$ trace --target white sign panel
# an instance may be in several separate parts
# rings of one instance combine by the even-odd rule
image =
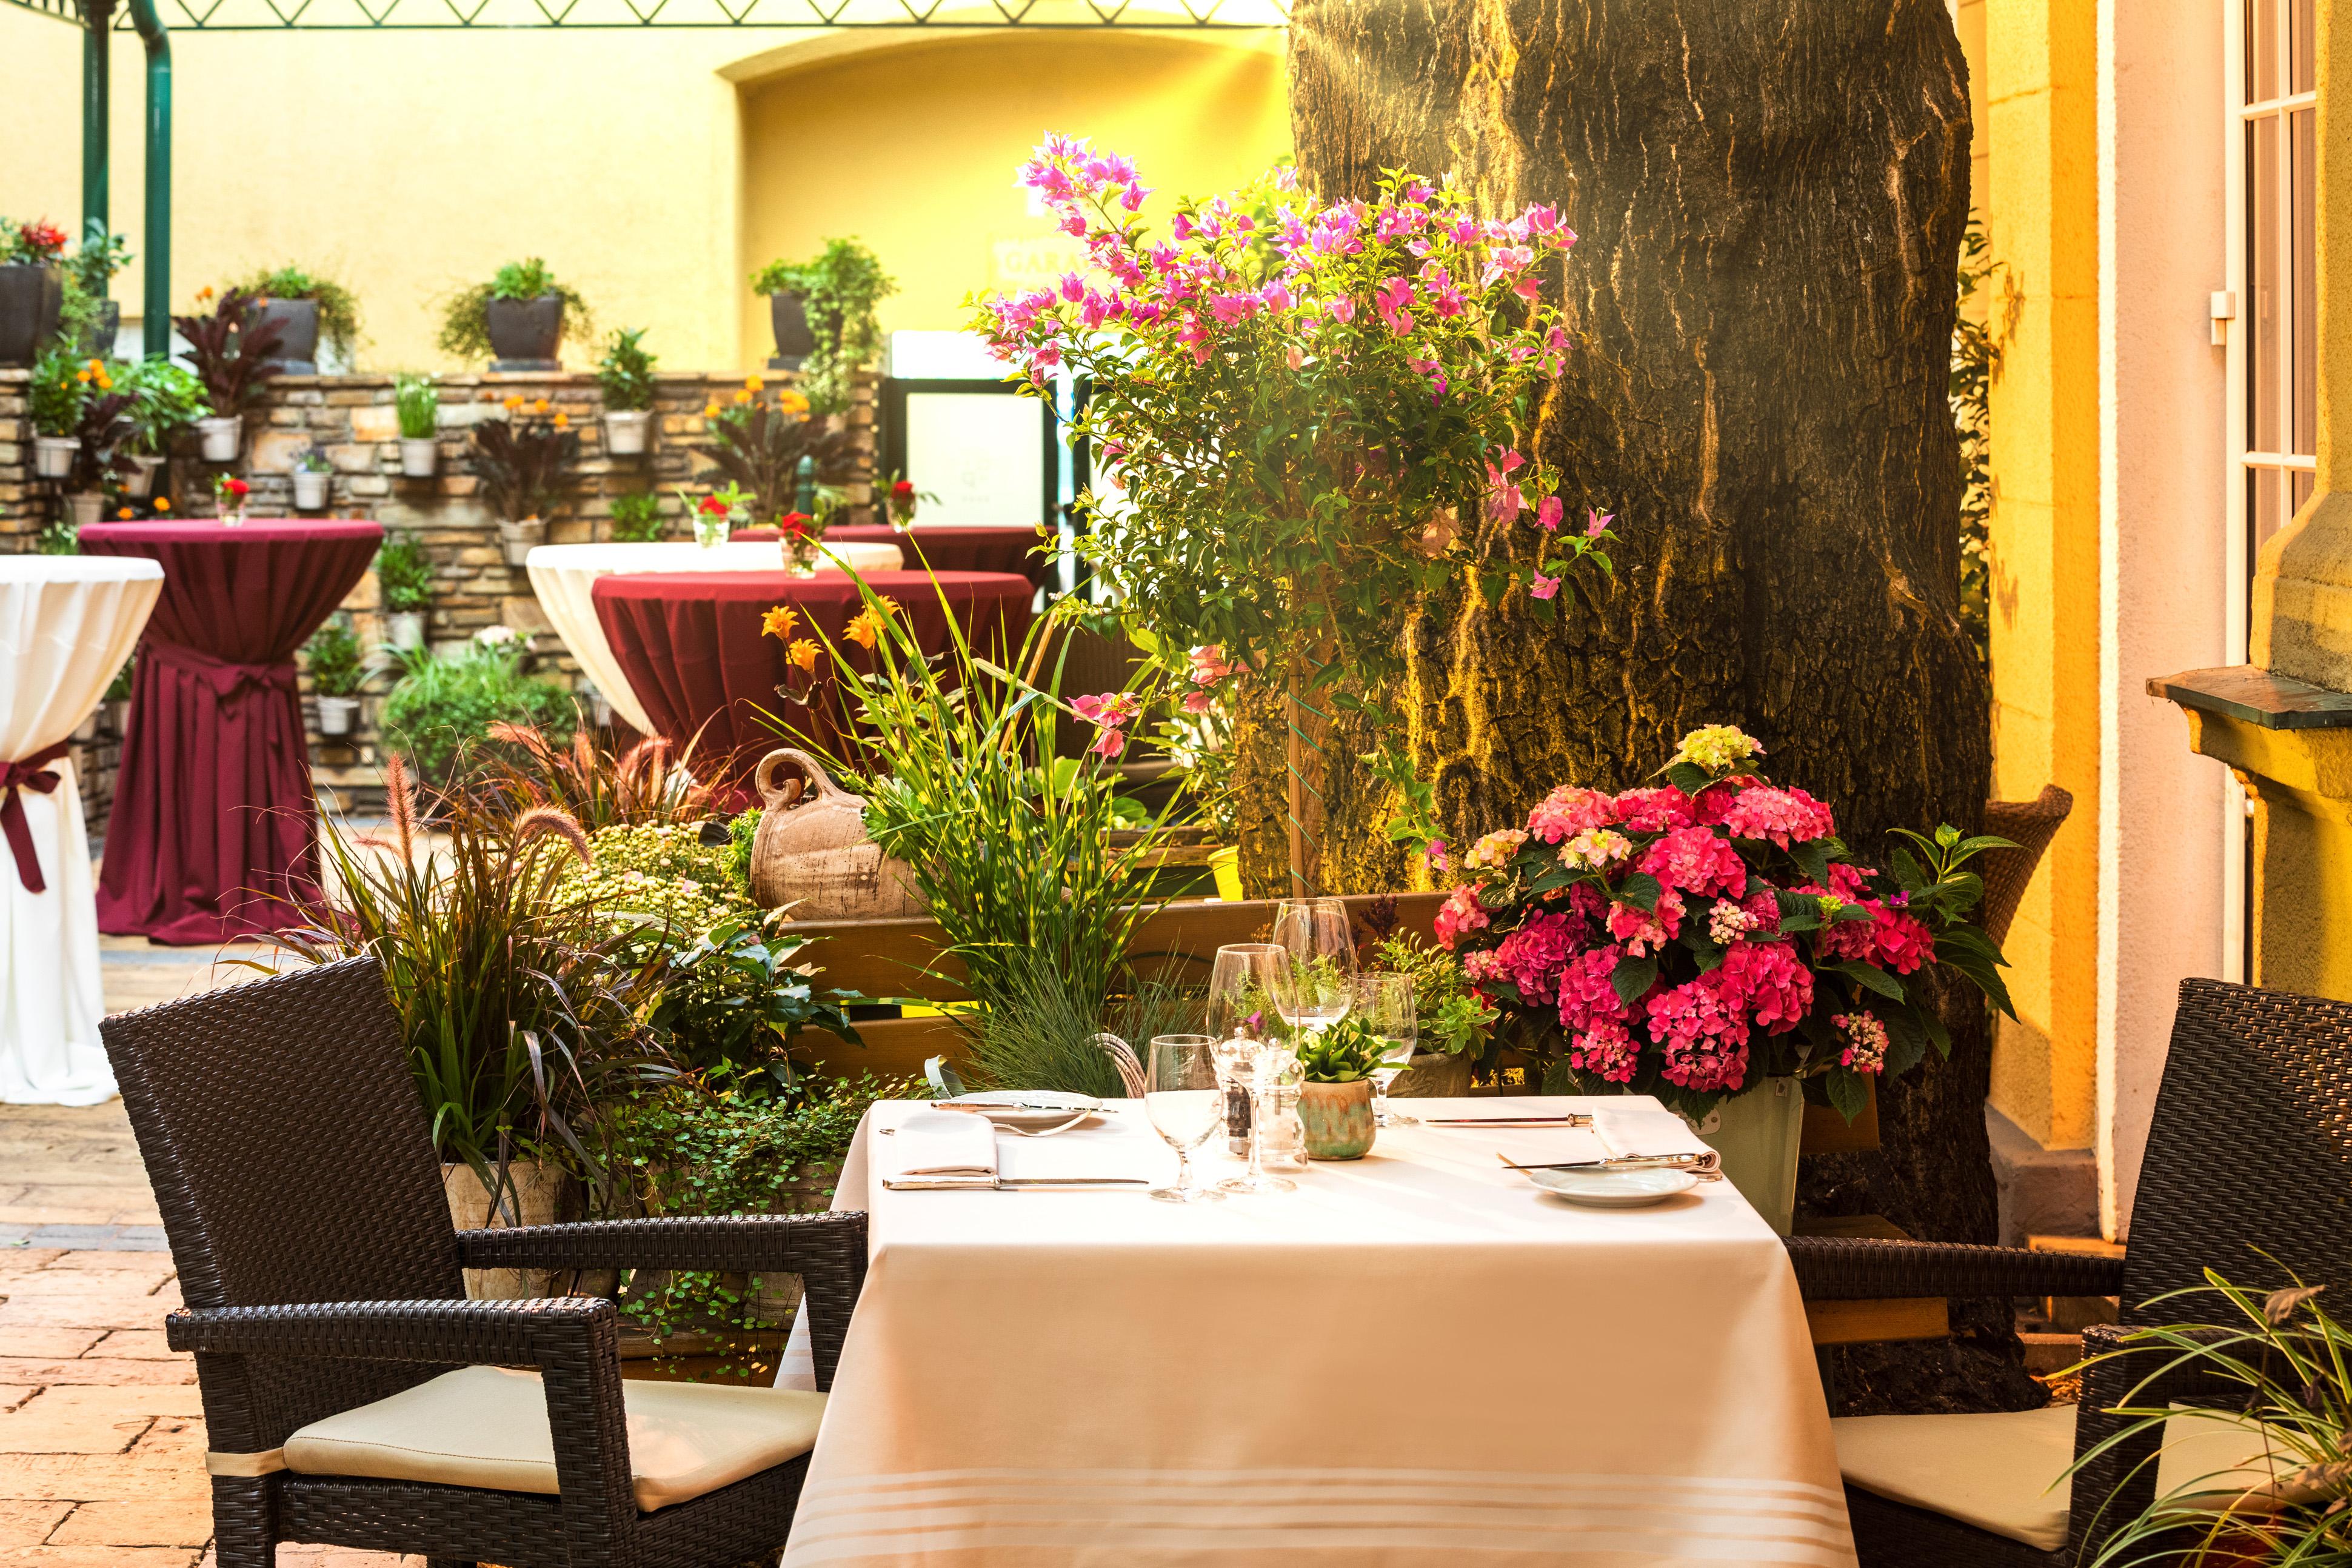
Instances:
[[[1045,477],[1041,423],[1045,415],[1038,401],[1027,397],[980,392],[908,392],[906,402],[907,477],[920,490],[937,497],[923,503],[918,517],[924,524],[1036,525],[1040,517]]]

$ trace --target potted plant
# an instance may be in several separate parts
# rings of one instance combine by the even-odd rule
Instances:
[[[282,329],[255,317],[253,296],[234,288],[221,296],[211,316],[173,316],[173,324],[189,344],[189,356],[213,413],[196,422],[203,437],[203,455],[207,462],[234,462],[240,448],[244,413],[262,400],[265,381],[273,373],[268,359],[278,348]],[[199,300],[211,297],[209,287],[199,294]]]
[[[226,526],[241,526],[245,520],[244,510],[250,494],[250,486],[247,481],[225,473],[214,476],[214,490],[216,517]]]
[[[359,706],[362,649],[352,631],[337,616],[321,625],[304,646],[305,664],[317,701],[319,732],[325,737],[344,737],[352,733]]]
[[[126,364],[116,380],[132,394],[131,434],[124,444],[131,467],[123,483],[125,495],[143,499],[155,494],[156,477],[166,463],[175,439],[210,412],[201,382],[192,372],[168,360],[141,360]]]
[[[819,415],[846,411],[853,375],[871,362],[881,343],[875,305],[896,290],[896,282],[884,272],[875,254],[853,238],[829,238],[822,254],[806,263],[772,262],[752,277],[754,291],[770,297],[778,352],[774,367],[803,371],[802,386]]]
[[[121,305],[109,297],[112,278],[131,258],[126,238],[110,233],[102,221],[93,218],[88,223],[83,241],[76,256],[65,265],[66,297],[60,308],[60,330],[69,329],[74,346],[85,358],[112,358],[121,326]]]
[[[854,437],[848,431],[831,431],[813,415],[809,399],[791,388],[780,389],[770,402],[761,377],[752,376],[727,404],[714,400],[705,407],[706,428],[716,443],[699,449],[733,485],[748,492],[764,512],[793,510],[799,500],[803,461],[807,460],[820,486],[838,486],[853,476],[856,459]]]
[[[404,373],[395,378],[394,402],[400,434],[399,447],[403,476],[427,479],[436,474],[438,455],[438,389],[436,381],[429,375]]]
[[[1982,891],[1965,862],[2008,841],[1939,828],[1932,837],[1904,831],[1885,872],[1855,862],[1835,833],[1831,808],[1800,789],[1775,787],[1758,771],[1759,743],[1732,727],[1712,726],[1685,735],[1660,785],[1611,793],[1563,785],[1537,805],[1524,826],[1486,834],[1461,860],[1469,879],[1454,889],[1434,923],[1439,942],[1459,955],[1465,977],[1500,1009],[1515,1045],[1541,1065],[1548,1092],[1651,1093],[1684,1115],[1723,1156],[1724,1174],[1782,1234],[1790,1223],[1803,1082],[1851,1120],[1867,1103],[1869,1079],[1905,1072],[1950,1042],[1933,999],[1938,970],[1972,981],[2004,1012],[2011,1010],[1997,946],[1967,918]]]
[[[257,271],[236,287],[254,298],[256,320],[278,324],[281,336],[268,361],[274,374],[318,374],[317,350],[321,341],[327,344],[339,366],[346,371],[353,365],[361,317],[356,297],[341,283],[292,265]]]
[[[661,503],[658,494],[649,491],[625,493],[614,497],[610,503],[611,538],[617,542],[653,542],[660,539],[665,532],[665,520],[660,510]]]
[[[90,395],[92,378],[84,361],[62,348],[54,348],[37,361],[28,390],[28,408],[35,432],[35,474],[39,478],[63,480],[71,473],[80,444],[78,434],[83,409]]]
[[[41,219],[18,224],[0,217],[0,365],[26,367],[35,363],[57,329],[63,300],[63,277],[56,264],[68,238],[63,231]]]
[[[292,474],[294,505],[299,511],[324,509],[329,504],[329,489],[332,467],[327,457],[314,447],[304,452],[296,459]]]
[[[506,399],[506,417],[478,423],[472,436],[476,465],[486,497],[498,517],[509,566],[522,567],[530,550],[545,540],[547,515],[560,504],[574,478],[580,442],[564,413],[552,413],[545,397],[528,403],[517,395]]]
[[[1360,1158],[1371,1148],[1377,1133],[1372,1105],[1373,1071],[1381,1063],[1388,1046],[1354,1019],[1345,1019],[1327,1029],[1299,1036],[1296,1047],[1303,1077],[1298,1092],[1297,1113],[1304,1130],[1304,1148],[1309,1159],[1347,1160]]]
[[[389,539],[381,547],[374,566],[381,601],[386,613],[388,642],[395,650],[411,651],[424,647],[426,614],[432,601],[433,570],[429,559],[415,538],[404,536]]]
[[[447,300],[438,343],[443,351],[466,361],[489,356],[492,371],[549,371],[561,368],[556,355],[567,330],[583,334],[591,326],[591,313],[577,289],[556,279],[539,256],[503,265],[490,281],[460,290]]]
[[[1387,936],[1374,951],[1372,967],[1411,977],[1419,1025],[1417,1049],[1389,1091],[1391,1097],[1454,1098],[1469,1094],[1475,1068],[1492,1063],[1491,1030],[1498,1013],[1495,1004],[1469,985],[1455,956],[1409,933],[1399,931]]]
[[[683,486],[677,492],[678,499],[685,506],[692,522],[696,542],[706,550],[726,545],[733,529],[749,524],[751,495],[732,483],[695,500]]]
[[[129,732],[128,717],[137,659],[135,652],[115,674],[103,696],[101,706],[108,725],[116,736],[127,736]]]
[[[654,374],[656,360],[640,346],[645,329],[614,331],[596,371],[603,395],[607,452],[614,455],[636,455],[646,453],[656,394]]]

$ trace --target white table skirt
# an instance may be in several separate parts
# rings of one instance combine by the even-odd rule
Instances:
[[[1559,1131],[1388,1128],[1364,1161],[1316,1165],[1293,1192],[1177,1207],[1129,1191],[885,1191],[871,1177],[870,1140],[918,1108],[893,1101],[871,1109],[843,1174],[835,1206],[869,1213],[871,1263],[782,1563],[967,1568],[1174,1568],[1174,1564],[1411,1565],[1851,1564],[1854,1559],[1834,1449],[1799,1293],[1780,1241],[1727,1183],[1711,1183],[1650,1208],[1584,1209],[1541,1192],[1495,1158],[1564,1158]],[[1107,1124],[1038,1142],[999,1137],[1006,1174],[1173,1174],[1175,1160],[1131,1101]],[[1653,1101],[1511,1100],[1512,1112],[1595,1108],[1666,1117]],[[1414,1113],[1496,1114],[1495,1100],[1412,1101]],[[805,1338],[799,1333],[778,1382],[806,1385]]]
[[[690,541],[544,545],[530,550],[525,563],[538,601],[557,633],[614,710],[642,735],[656,733],[611,650],[594,611],[592,588],[598,578],[614,574],[782,571],[785,565],[780,542],[731,542],[708,549]],[[849,569],[863,573],[900,569],[903,558],[898,547],[890,544],[843,542],[826,547],[817,570]]]
[[[47,765],[60,781],[53,791],[16,790],[46,889],[37,894],[24,886],[14,857],[0,841],[0,1103],[85,1105],[101,1103],[117,1092],[97,1029],[103,1007],[90,857],[76,773],[68,755]],[[164,572],[153,560],[129,558],[26,556],[0,559],[0,761],[21,761],[65,740],[95,706],[136,643],[161,591]]]

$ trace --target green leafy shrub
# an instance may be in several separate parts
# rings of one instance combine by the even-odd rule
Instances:
[[[722,920],[688,946],[674,947],[667,959],[661,997],[649,1019],[677,1063],[711,1087],[748,1095],[789,1096],[803,1089],[812,1070],[792,1055],[792,1044],[803,1029],[816,1027],[854,1044],[860,1040],[843,1007],[864,998],[856,993],[815,990],[816,967],[798,956],[814,939],[784,926],[763,935],[755,911],[750,915]]]
[[[492,353],[487,321],[487,307],[491,299],[525,300],[553,293],[564,301],[563,335],[576,340],[586,335],[592,328],[592,312],[575,287],[555,278],[541,257],[501,265],[490,281],[461,289],[446,298],[437,347],[460,361],[487,360]]]
[[[103,300],[109,293],[111,278],[133,258],[125,236],[110,233],[101,218],[88,219],[82,242],[75,256],[65,265],[68,274],[86,295],[94,299]]]
[[[431,606],[434,578],[432,566],[420,544],[411,537],[398,537],[387,540],[379,549],[374,567],[383,602],[388,611],[395,612],[424,612]]]
[[[895,281],[883,269],[877,256],[856,238],[829,238],[820,256],[805,263],[772,262],[752,277],[752,287],[762,296],[790,291],[800,295],[815,345],[803,368],[801,387],[818,416],[847,410],[853,375],[874,361],[881,342],[876,306],[898,288]]]
[[[117,374],[118,385],[131,392],[133,399],[130,415],[133,428],[128,444],[147,455],[166,455],[178,434],[212,412],[202,383],[193,372],[167,360],[141,360],[124,365]]]
[[[1456,956],[1408,933],[1397,932],[1385,938],[1375,949],[1373,968],[1408,975],[1412,978],[1417,1025],[1417,1050],[1479,1057],[1486,1053],[1498,1009],[1468,984]]]
[[[422,778],[445,789],[474,771],[478,754],[493,747],[492,729],[499,725],[526,726],[569,739],[575,711],[568,693],[553,683],[525,674],[518,644],[477,642],[457,655],[444,658],[423,649],[403,655],[404,674],[386,696],[380,724],[388,745],[407,758]]]
[[[37,434],[56,437],[73,435],[91,392],[92,379],[84,372],[89,362],[66,345],[51,348],[37,358],[28,388],[28,409]]]
[[[320,340],[331,347],[347,370],[353,362],[360,334],[360,308],[356,296],[340,282],[291,264],[269,269],[258,269],[236,287],[261,300],[310,300],[317,305]]]
[[[611,412],[642,412],[654,407],[656,392],[655,371],[657,361],[642,348],[641,340],[646,329],[617,329],[612,334],[596,371],[605,409]]]
[[[644,823],[601,827],[589,835],[590,858],[586,863],[566,868],[566,896],[586,901],[608,916],[625,917],[630,924],[651,922],[680,934],[681,944],[723,923],[756,921],[761,913],[735,870],[730,846],[704,844],[698,825],[691,823]]]
[[[407,439],[431,439],[438,435],[438,386],[434,377],[404,372],[395,379],[394,400],[396,415],[402,437]]]
[[[662,515],[660,496],[653,491],[628,492],[611,498],[610,508],[612,538],[621,542],[650,542],[661,539],[666,530],[666,521]]]
[[[350,696],[359,692],[362,679],[362,649],[356,637],[339,617],[324,622],[304,645],[304,663],[314,691],[322,696]]]

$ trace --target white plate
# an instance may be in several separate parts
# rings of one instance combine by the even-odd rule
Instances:
[[[1087,1095],[1058,1092],[1031,1091],[971,1093],[939,1102],[942,1104],[970,1106],[993,1123],[1025,1128],[1041,1128],[1066,1124],[1081,1113],[1099,1113],[1101,1101]],[[1052,1109],[1026,1109],[1023,1107],[1045,1106]]]
[[[1619,1170],[1538,1170],[1526,1173],[1536,1185],[1572,1202],[1591,1207],[1627,1207],[1654,1204],[1695,1187],[1697,1178],[1689,1171],[1654,1167]]]

